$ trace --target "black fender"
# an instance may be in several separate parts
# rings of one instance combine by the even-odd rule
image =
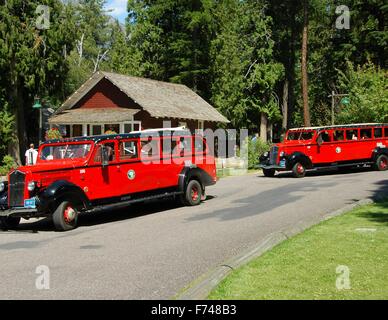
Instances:
[[[286,166],[287,170],[291,170],[295,164],[295,163],[299,162],[300,163],[307,169],[312,169],[313,167],[313,165],[309,157],[304,154],[300,152],[294,152],[294,153],[287,157],[286,160]]]
[[[5,189],[1,192],[0,193],[0,209],[7,209],[8,207],[8,181],[2,181],[5,185]]]
[[[377,158],[381,155],[383,154],[387,156],[388,156],[388,148],[386,147],[377,147],[373,150],[372,155],[372,157],[371,158],[373,162],[376,162]]]
[[[0,193],[0,209],[7,209],[8,207],[8,191],[4,191]]]
[[[185,166],[179,175],[178,188],[180,192],[185,192],[187,185],[189,181],[194,179],[199,181],[201,184],[203,192],[205,190],[205,186],[213,185],[215,183],[211,176],[204,170],[198,167],[194,166]]]
[[[38,207],[39,211],[47,213],[51,213],[55,211],[59,204],[64,201],[71,201],[79,210],[90,209],[91,206],[88,198],[82,189],[76,185],[68,181],[64,180],[58,180],[53,183],[46,188],[38,194]]]

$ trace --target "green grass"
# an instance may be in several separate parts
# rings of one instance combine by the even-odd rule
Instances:
[[[377,299],[388,299],[388,202],[361,207],[341,216],[325,221],[283,242],[238,270],[234,271],[215,288],[209,295],[209,299]],[[336,268],[340,265],[348,266],[350,273],[350,289],[337,290],[336,279],[341,275],[336,273]]]

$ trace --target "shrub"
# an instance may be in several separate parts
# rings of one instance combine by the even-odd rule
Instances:
[[[58,128],[52,128],[46,132],[45,139],[47,140],[51,140],[62,139],[62,136]]]
[[[263,155],[264,153],[270,149],[270,144],[263,141],[259,138],[257,140],[253,141],[249,138],[248,145],[248,169],[254,169],[259,163],[259,157]]]
[[[0,166],[0,176],[4,176],[7,175],[10,170],[17,167],[17,165],[13,158],[11,156],[7,155],[3,158],[2,162],[2,166]]]

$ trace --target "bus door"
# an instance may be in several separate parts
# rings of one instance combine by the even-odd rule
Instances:
[[[335,147],[333,143],[332,131],[330,130],[324,130],[320,132],[319,132],[315,142],[317,142],[315,146],[316,150],[316,152],[312,160],[315,166],[317,164],[322,164],[335,163]]]

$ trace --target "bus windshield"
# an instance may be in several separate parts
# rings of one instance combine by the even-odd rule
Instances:
[[[287,141],[291,141],[306,140],[311,140],[313,137],[315,131],[309,131],[303,130],[305,131],[289,131],[287,135]]]
[[[53,160],[76,159],[84,158],[89,155],[91,148],[91,144],[62,144],[64,145],[47,146],[43,148],[40,155],[40,159],[47,161]]]

